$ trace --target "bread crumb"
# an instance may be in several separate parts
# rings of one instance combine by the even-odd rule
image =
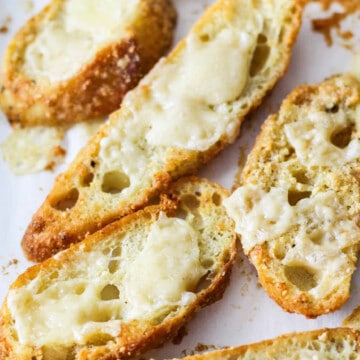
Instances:
[[[64,149],[60,145],[64,135],[64,130],[60,128],[48,128],[39,126],[39,127],[16,129],[5,139],[1,145],[4,160],[8,163],[11,170],[15,175],[20,175],[29,174],[45,170],[52,170],[64,157],[66,153]]]
[[[6,34],[9,30],[9,26],[12,20],[11,17],[8,16],[5,20],[3,25],[0,26],[0,34]]]
[[[16,266],[19,262],[19,260],[15,258],[14,258],[10,260],[9,261],[6,265],[1,266],[2,274],[4,275],[8,275],[9,273],[9,268],[12,266]]]
[[[0,33],[7,33],[8,31],[8,27],[6,26],[1,26],[0,29]]]
[[[216,350],[218,347],[214,345],[207,345],[202,343],[198,343],[195,348],[196,353],[197,352],[201,352],[211,350]]]

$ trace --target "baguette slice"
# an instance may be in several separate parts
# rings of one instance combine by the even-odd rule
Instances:
[[[197,355],[187,356],[182,360],[235,360],[233,359],[256,360],[262,359],[271,360],[302,360],[306,359],[337,360],[355,360],[360,358],[360,332],[345,328],[334,328],[332,329],[323,329],[306,332],[289,334],[278,337],[274,339],[247,345],[219,350]]]
[[[353,328],[360,330],[360,307],[355,308],[352,313],[343,321],[342,325],[346,327]]]
[[[157,346],[176,334],[181,326],[203,307],[221,298],[229,279],[236,254],[236,238],[233,221],[228,217],[222,203],[229,193],[219,186],[198,178],[183,178],[173,185],[161,204],[150,206],[113,223],[87,238],[82,242],[31,268],[18,278],[11,287],[2,308],[2,317],[0,349],[0,359],[58,360],[83,359],[114,359],[131,357],[149,348]]]
[[[11,41],[4,56],[1,81],[0,104],[12,125],[28,126],[69,124],[75,122],[94,119],[108,114],[117,109],[125,93],[136,85],[140,79],[155,63],[170,45],[175,21],[175,11],[170,0],[108,0],[104,1],[90,0],[52,0],[49,5],[24,25]]]
[[[246,0],[220,0],[210,8],[187,37],[165,60],[160,62],[143,80],[138,87],[127,94],[119,111],[112,114],[109,121],[82,150],[64,173],[58,177],[48,197],[34,216],[23,238],[22,245],[28,259],[40,261],[65,248],[116,219],[144,206],[153,196],[165,189],[172,180],[195,171],[237,137],[242,119],[256,106],[284,72],[288,64],[291,49],[299,27],[303,4],[297,0],[261,0],[254,2]]]
[[[299,313],[309,317],[316,317],[339,309],[349,297],[351,277],[355,269],[360,240],[359,220],[360,202],[360,83],[352,77],[345,75],[331,78],[318,85],[297,87],[285,100],[278,113],[269,117],[264,124],[241,175],[241,185],[232,195],[226,205],[229,214],[236,222],[244,250],[257,269],[261,284],[272,298],[287,311]]]

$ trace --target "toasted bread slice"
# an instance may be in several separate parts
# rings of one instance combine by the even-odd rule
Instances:
[[[345,327],[353,328],[358,329],[360,330],[360,307],[355,308],[352,313],[343,321],[342,325]]]
[[[272,115],[266,120],[251,152],[241,176],[241,185],[226,204],[228,211],[237,224],[237,230],[241,235],[243,248],[256,268],[262,285],[271,297],[287,311],[300,313],[312,317],[331,312],[341,307],[349,297],[351,276],[354,272],[360,240],[359,218],[360,204],[359,172],[360,156],[360,83],[352,77],[344,75],[331,78],[318,85],[297,87],[284,101],[278,114]]]
[[[2,359],[52,360],[57,359],[114,359],[130,357],[147,349],[158,345],[175,334],[184,323],[203,307],[219,299],[225,290],[236,255],[236,238],[234,223],[228,216],[221,202],[230,195],[221,187],[208,181],[195,178],[183,178],[174,184],[160,205],[153,205],[128,216],[90,236],[80,243],[46,261],[31,268],[18,278],[11,287],[2,309]]]
[[[256,360],[262,359],[273,360],[299,360],[310,359],[347,360],[360,358],[360,333],[351,329],[341,328],[334,328],[332,329],[323,329],[306,332],[289,334],[278,337],[274,339],[243,346],[224,349],[196,355],[184,357],[183,360],[229,360],[233,359]]]
[[[263,0],[252,2],[245,0],[220,0],[210,8],[190,33],[166,59],[158,64],[141,82],[138,87],[127,94],[119,111],[112,114],[109,121],[78,155],[63,174],[58,177],[48,197],[33,218],[23,238],[22,245],[28,258],[38,262],[82,239],[86,233],[91,233],[111,222],[145,205],[151,197],[164,190],[172,180],[195,171],[236,138],[242,121],[247,113],[256,106],[284,72],[288,63],[292,45],[298,30],[303,5],[297,0]]]
[[[136,85],[140,79],[155,63],[170,45],[175,21],[175,11],[170,0],[109,0],[105,1],[87,0],[52,0],[48,6],[24,25],[11,41],[5,54],[3,62],[0,97],[0,105],[11,123],[23,126],[67,124],[97,118],[108,114],[117,109],[125,93]]]

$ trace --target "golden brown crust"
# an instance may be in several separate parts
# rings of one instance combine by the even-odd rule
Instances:
[[[323,329],[297,333],[292,333],[280,336],[276,338],[238,347],[234,347],[221,350],[217,350],[202,354],[194,355],[183,358],[185,360],[210,360],[243,359],[243,358],[251,360],[260,359],[285,359],[292,360],[306,358],[333,359],[354,359],[360,357],[360,332],[345,328],[334,328],[328,329]],[[306,353],[307,349],[310,353]]]
[[[101,179],[103,175],[99,169],[100,142],[112,130],[124,125],[130,116],[131,111],[124,105],[117,111],[112,114],[109,121],[78,155],[66,172],[58,177],[50,194],[33,218],[23,238],[22,245],[26,255],[31,261],[41,261],[83,238],[86,233],[91,233],[109,223],[143,206],[167,188],[171,182],[184,175],[195,173],[198,169],[216,156],[223,148],[234,140],[240,129],[241,122],[252,109],[257,106],[286,70],[290,57],[291,49],[296,37],[300,24],[303,4],[298,1],[286,2],[286,7],[277,26],[282,36],[271,61],[276,61],[265,75],[261,72],[249,80],[244,91],[244,104],[236,115],[232,134],[225,133],[204,151],[183,149],[172,147],[142,145],[147,152],[149,166],[148,171],[141,180],[141,185],[132,193],[115,204],[101,193]],[[224,21],[231,21],[242,0],[220,1],[210,8],[195,26],[192,33],[219,31],[223,26]],[[159,69],[155,69],[128,95],[132,95],[130,103],[135,110],[148,100],[150,89],[145,80]],[[58,200],[63,198],[74,189],[78,190],[79,196],[75,206],[65,211],[58,211],[54,205]],[[165,65],[175,63],[187,45],[184,39],[164,61]],[[94,177],[89,187],[82,184],[89,174]],[[157,156],[156,160],[150,159],[153,153]],[[130,133],[123,136],[128,139]]]
[[[360,329],[360,307],[358,307],[354,309],[350,315],[346,317],[342,323],[342,326],[351,328]]]
[[[148,349],[156,347],[176,335],[179,329],[202,308],[220,299],[229,281],[232,268],[237,254],[236,245],[236,236],[233,230],[233,222],[226,214],[225,210],[221,204],[223,199],[229,195],[228,191],[218,185],[193,177],[182,179],[172,185],[167,196],[163,197],[160,205],[153,205],[125,217],[88,237],[82,242],[75,245],[58,255],[30,268],[11,285],[10,289],[21,288],[40,275],[46,273],[62,272],[73,264],[76,268],[76,263],[79,253],[84,254],[101,245],[105,240],[113,235],[139,227],[143,228],[148,227],[157,217],[160,211],[165,212],[170,216],[177,216],[176,211],[186,209],[189,213],[211,222],[204,233],[215,234],[217,239],[216,251],[212,253],[209,249],[214,246],[211,235],[202,241],[207,244],[207,248],[203,250],[205,254],[210,254],[214,263],[214,269],[207,276],[211,283],[196,292],[196,297],[189,306],[182,306],[180,311],[166,318],[156,325],[152,323],[150,319],[141,319],[124,322],[121,327],[121,332],[115,342],[111,342],[104,345],[89,344],[85,345],[74,345],[76,355],[73,359],[109,359],[130,358]],[[4,355],[1,359],[10,359],[14,356],[21,354],[17,359],[42,359],[42,349],[31,347],[24,347],[17,343],[13,325],[13,319],[10,313],[5,300],[2,310],[2,314],[0,326],[0,348]],[[196,208],[190,209],[195,198],[199,202]],[[22,355],[29,354],[29,358]]]
[[[288,187],[289,192],[301,193],[300,188],[306,189],[305,198],[330,190],[335,194],[339,202],[347,211],[346,218],[353,223],[358,225],[359,204],[360,196],[357,176],[359,164],[358,159],[345,162],[339,168],[334,162],[333,166],[315,166],[302,162],[285,134],[285,126],[296,122],[301,123],[312,116],[324,116],[321,114],[343,117],[352,125],[341,125],[347,129],[351,129],[351,139],[359,139],[359,125],[357,117],[360,101],[360,83],[351,77],[344,75],[331,78],[316,86],[299,86],[285,99],[278,114],[270,116],[265,122],[241,174],[241,185],[257,184],[267,192],[273,187]],[[339,273],[330,275],[327,268],[317,268],[314,280],[303,288],[299,281],[286,271],[287,266],[295,261],[286,259],[286,253],[292,248],[297,249],[298,228],[293,227],[284,234],[274,236],[260,244],[256,244],[247,254],[257,269],[260,282],[270,296],[286,311],[300,313],[311,318],[337,310],[346,302],[350,294],[350,282],[355,267],[360,241],[360,233],[347,234],[353,238],[351,243],[345,247],[339,244],[340,255],[346,257],[347,268]],[[306,257],[311,258],[312,254],[301,254],[301,244],[296,265],[306,272]],[[326,295],[318,295],[314,289],[320,283],[328,282]],[[320,241],[314,251],[319,256],[315,251],[321,251],[322,256],[326,257],[326,244]],[[303,273],[295,276],[311,276],[312,273]],[[335,224],[341,220],[334,218],[330,221]],[[310,236],[302,241],[311,243]],[[314,260],[313,267],[318,266]]]
[[[127,32],[126,37],[99,50],[93,59],[88,63],[74,76],[65,81],[45,86],[37,83],[21,72],[26,47],[39,31],[48,17],[54,17],[64,0],[53,0],[41,13],[29,20],[13,39],[9,45],[4,58],[2,80],[0,92],[0,104],[12,125],[28,126],[45,125],[64,125],[105,116],[118,108],[124,95],[138,83],[170,45],[176,16],[170,0],[140,0],[137,17]]]

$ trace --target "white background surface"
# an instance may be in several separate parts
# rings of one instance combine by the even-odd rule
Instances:
[[[257,282],[256,272],[246,259],[239,259],[234,267],[230,285],[222,300],[200,312],[192,322],[186,325],[187,334],[178,346],[170,343],[144,356],[160,358],[189,354],[200,344],[215,346],[233,346],[257,341],[294,331],[340,326],[342,321],[356,306],[360,305],[359,270],[353,278],[351,298],[343,308],[335,313],[312,320],[305,319],[303,316],[285,313],[266,294]],[[258,111],[251,116],[243,125],[240,139],[200,173],[230,189],[234,182],[234,178],[239,161],[250,148],[261,124],[269,112],[277,110],[281,100],[297,85],[304,83],[316,83],[333,74],[348,71],[354,53],[341,46],[341,39],[334,37],[335,44],[331,47],[327,47],[323,37],[311,31],[311,18],[326,16],[318,4],[309,4],[306,9],[303,19],[303,25],[293,53],[293,57],[287,74],[279,83]],[[44,199],[51,186],[56,173],[48,172],[20,177],[11,174],[6,164],[0,158],[0,301],[3,301],[9,285],[15,278],[31,264],[24,259],[20,246],[22,235],[33,214]],[[6,17],[11,17],[8,34],[0,34],[0,58],[10,37],[27,18],[38,10],[47,1],[43,0],[33,1],[34,8],[29,11],[29,6],[32,2],[27,0],[0,0],[0,27],[5,21]],[[179,14],[175,43],[186,34],[191,25],[201,14],[206,6],[214,2],[210,0],[173,0]],[[345,23],[356,35],[352,42],[360,44],[360,27],[359,13]],[[0,143],[11,130],[4,116],[0,112]],[[66,145],[75,148],[79,142],[72,137]],[[18,259],[18,264],[8,264],[13,259]],[[74,151],[69,151],[68,160]],[[338,8],[331,7],[331,13]]]

